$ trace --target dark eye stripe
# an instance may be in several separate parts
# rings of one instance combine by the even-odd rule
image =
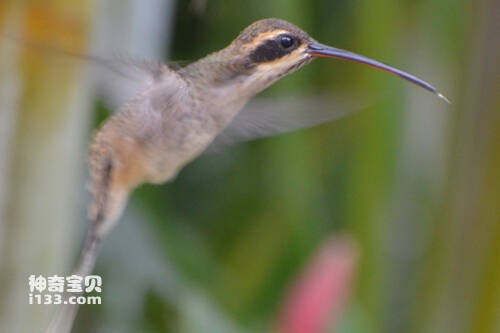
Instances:
[[[266,40],[261,43],[250,55],[250,59],[252,62],[259,63],[272,61],[280,58],[290,53],[298,47],[298,43],[294,43],[291,47],[285,48],[281,45],[281,36],[276,39]]]
[[[281,48],[279,44],[274,40],[266,40],[255,49],[250,55],[251,60],[258,63],[263,62],[272,61],[282,57],[288,53],[288,50]]]

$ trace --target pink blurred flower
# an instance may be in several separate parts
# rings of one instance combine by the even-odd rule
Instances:
[[[292,285],[279,315],[276,329],[276,333],[324,333],[328,327],[335,327],[341,316],[349,296],[354,276],[358,255],[357,247],[354,241],[347,237],[332,237],[318,250],[306,268]]]

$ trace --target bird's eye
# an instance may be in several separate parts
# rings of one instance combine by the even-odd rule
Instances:
[[[282,47],[286,49],[292,47],[294,44],[294,40],[291,36],[287,35],[285,35],[280,37],[280,43]]]

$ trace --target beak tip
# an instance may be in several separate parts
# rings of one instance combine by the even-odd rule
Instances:
[[[447,103],[451,105],[452,104],[451,102],[446,96],[439,92],[437,92],[437,96],[443,100]]]

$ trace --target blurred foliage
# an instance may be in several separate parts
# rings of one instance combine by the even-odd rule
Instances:
[[[61,271],[69,262],[68,250],[71,246],[76,225],[68,222],[75,220],[78,195],[75,189],[80,188],[79,176],[84,168],[86,139],[89,123],[88,102],[90,95],[81,74],[85,63],[72,61],[35,48],[21,47],[15,36],[25,36],[28,41],[53,42],[80,53],[87,49],[91,17],[91,4],[83,0],[71,1],[51,0],[42,4],[36,1],[2,0],[0,4],[0,293],[0,332],[31,332],[40,330],[40,326],[46,323],[52,311],[48,306],[35,307],[29,304],[26,298],[29,291],[26,286],[28,276],[35,273],[46,275]],[[68,12],[74,13],[71,17],[66,16]]]
[[[317,128],[241,145],[221,154],[204,156],[185,168],[175,181],[167,186],[144,186],[133,196],[152,222],[161,246],[184,278],[206,292],[240,325],[254,331],[270,325],[277,312],[290,281],[321,241],[331,233],[346,231],[355,235],[363,247],[356,294],[344,321],[342,332],[448,332],[493,332],[497,321],[499,296],[488,291],[498,291],[498,270],[488,271],[485,267],[498,267],[498,191],[486,184],[484,195],[492,197],[491,215],[479,218],[458,216],[455,192],[467,191],[456,184],[475,175],[458,172],[467,140],[462,134],[467,127],[461,118],[475,119],[477,115],[467,102],[474,97],[463,93],[483,90],[478,77],[472,86],[466,82],[478,54],[466,51],[471,43],[479,43],[490,27],[475,28],[493,2],[407,1],[315,1],[262,2],[226,1],[184,1],[178,3],[171,56],[173,60],[194,60],[225,46],[248,24],[263,17],[279,17],[295,23],[322,42],[364,54],[409,70],[445,88],[455,102],[449,111],[434,97],[388,75],[354,64],[337,61],[319,61],[288,77],[266,91],[262,95],[284,97],[294,94],[312,94],[354,91],[370,96],[379,96],[376,104],[359,114]],[[477,267],[477,279],[461,284],[463,292],[435,293],[453,282],[455,274],[466,268],[456,261],[459,251],[449,244],[452,233],[462,234],[465,221],[494,232],[476,256],[491,258]],[[431,109],[429,120],[448,130],[429,144],[439,147],[430,153],[411,150],[408,139],[426,144],[426,128],[416,128],[416,138],[411,138],[410,112],[419,112],[419,104]],[[156,319],[161,327],[175,331],[180,314],[153,295],[147,298],[146,317]],[[458,294],[473,302],[478,298],[485,300],[466,313],[450,310],[446,304],[462,302]],[[499,104],[497,96],[490,105],[477,106],[492,111]],[[489,160],[483,160],[477,169],[491,168]],[[498,148],[498,141],[491,137],[485,144]],[[482,281],[480,291],[473,287],[473,281]],[[498,183],[499,174],[493,170],[492,178]],[[441,154],[447,156],[435,162],[433,158]],[[490,126],[498,126],[498,115]],[[455,322],[471,323],[462,326]]]
[[[247,2],[208,1],[204,11],[192,11],[192,2],[179,2],[172,59],[195,59],[223,47],[247,24],[264,17],[278,17],[294,22],[322,42],[361,53],[407,69],[444,88],[455,101],[449,110],[432,96],[392,77],[359,65],[332,61],[319,61],[283,80],[263,93],[269,96],[345,91],[381,96],[379,103],[360,114],[313,129],[243,145],[222,155],[203,157],[186,168],[175,182],[165,187],[145,190],[137,197],[155,213],[166,249],[186,274],[211,293],[230,314],[249,327],[254,321],[269,322],[279,305],[287,283],[325,235],[341,230],[352,232],[361,241],[363,257],[359,274],[357,293],[348,319],[358,323],[360,332],[414,331],[493,332],[499,318],[499,293],[457,318],[462,306],[457,305],[456,312],[446,309],[449,302],[460,304],[459,294],[472,303],[478,297],[471,281],[462,285],[464,293],[436,295],[436,291],[452,282],[466,267],[456,261],[458,253],[439,244],[454,233],[464,233],[461,223],[468,222],[493,233],[477,256],[489,256],[491,261],[478,268],[474,278],[486,279],[481,285],[488,290],[498,290],[497,272],[480,271],[500,264],[498,251],[499,194],[491,183],[481,190],[491,198],[490,215],[458,217],[455,191],[468,191],[455,185],[476,175],[457,172],[467,139],[462,136],[467,127],[461,118],[476,119],[478,110],[489,114],[498,109],[498,81],[491,81],[492,104],[471,108],[474,91],[481,91],[485,73],[473,75],[473,64],[483,51],[498,54],[498,49],[466,52],[471,44],[487,49],[489,43],[478,45],[492,27],[485,25],[478,29],[475,23],[485,20],[494,2],[381,0],[377,1],[299,1]],[[427,112],[430,122],[437,122],[448,131],[429,144],[439,147],[435,152],[408,158],[415,163],[407,164],[406,146],[409,112],[420,112],[418,105],[430,107],[437,116]],[[476,145],[494,145],[498,157],[499,143],[494,137]],[[475,171],[492,168],[490,160],[482,160]],[[487,321],[481,326],[468,326],[464,323],[477,321],[475,315]],[[447,267],[446,278],[437,273],[437,267]],[[413,224],[410,230],[402,229],[405,218]],[[498,73],[498,60],[492,60],[492,73]],[[496,115],[490,125],[492,130],[500,125]],[[492,179],[498,183],[500,175],[496,167]],[[410,202],[399,208],[400,196]],[[438,155],[449,156],[438,160],[441,165],[431,160]],[[415,128],[418,134],[425,136],[426,128]],[[483,245],[465,242],[460,248]],[[471,85],[465,78],[478,75]],[[407,175],[416,180],[406,182]],[[430,170],[418,171],[430,165]]]
[[[114,255],[112,265],[97,266],[105,281],[116,270],[108,299],[103,302],[114,303],[115,312],[85,306],[76,323],[80,331],[94,331],[108,317],[130,331],[136,327],[147,332],[265,332],[272,327],[291,282],[317,248],[332,233],[349,233],[359,242],[361,257],[354,294],[338,332],[433,332],[494,333],[500,331],[500,87],[499,1],[492,0],[423,0],[251,1],[194,0],[178,2],[174,17],[173,44],[168,46],[170,60],[193,61],[225,46],[247,25],[260,18],[277,17],[293,22],[320,42],[369,56],[416,74],[439,87],[454,102],[450,107],[426,91],[385,73],[352,63],[321,59],[282,80],[261,95],[278,99],[294,95],[319,95],[352,92],[372,102],[366,110],[329,124],[276,137],[247,143],[214,155],[204,155],[186,167],[173,182],[165,186],[144,185],[135,192],[126,217],[151,227],[154,238],[138,241],[145,250],[154,242],[159,248],[139,255],[125,244]],[[120,299],[125,307],[135,305],[139,310],[129,318],[120,313]],[[96,108],[96,123],[102,122],[109,112],[100,103]],[[166,270],[170,280],[159,282],[150,277]],[[120,271],[120,262],[127,262],[132,269]],[[142,269],[148,263],[155,267],[149,271]],[[119,290],[114,284],[128,286]]]

